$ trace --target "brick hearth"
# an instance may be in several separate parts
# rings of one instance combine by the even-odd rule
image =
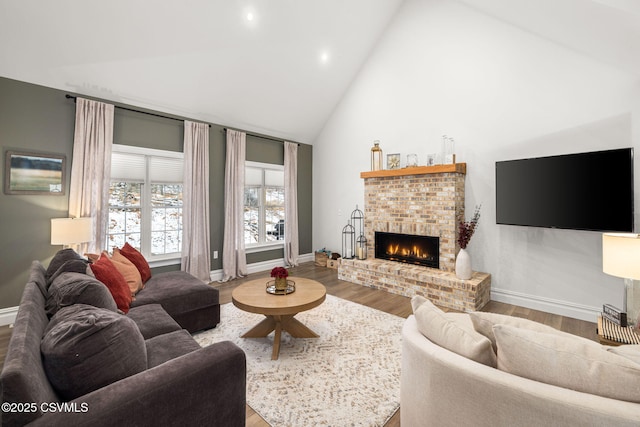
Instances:
[[[396,262],[371,258],[366,260],[342,260],[339,269],[339,279],[405,296],[421,295],[430,300],[437,305],[461,311],[475,311],[479,310],[490,301],[491,277],[488,273],[474,272],[472,278],[468,280],[457,279],[454,273],[421,266],[412,266]]]
[[[459,249],[456,238],[458,217],[464,215],[464,183],[467,164],[458,164],[361,173],[361,177],[365,179],[365,193],[364,228],[369,258],[365,260],[342,260],[338,271],[340,279],[406,296],[422,295],[439,305],[463,311],[480,310],[490,299],[491,276],[486,273],[475,272],[470,280],[458,280],[454,274],[456,253]],[[376,231],[413,234],[425,236],[438,236],[440,240],[440,268],[436,269],[382,260],[374,258],[374,235]]]

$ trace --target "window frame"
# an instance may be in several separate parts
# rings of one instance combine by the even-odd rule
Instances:
[[[140,237],[141,246],[140,251],[151,266],[155,266],[172,265],[180,262],[181,258],[181,251],[158,255],[151,254],[152,240],[152,201],[151,188],[153,184],[169,185],[177,183],[169,183],[151,182],[150,169],[151,157],[177,159],[182,161],[185,157],[183,152],[163,150],[118,144],[113,144],[112,149],[112,153],[117,152],[117,153],[141,155],[145,157],[145,170],[144,181],[123,181],[126,182],[141,182],[141,199],[140,206],[142,221],[140,229],[141,239]],[[110,184],[118,179],[114,179],[110,176]],[[112,206],[107,201],[107,210]],[[180,183],[183,187],[184,192],[184,179]],[[181,208],[184,213],[184,202]],[[183,228],[181,226],[180,231],[181,236]],[[181,246],[183,241],[184,235],[181,239]],[[107,229],[107,240],[109,234]],[[104,246],[108,246],[106,242]]]
[[[272,170],[284,172],[284,165],[251,161],[245,161],[245,168],[256,168],[262,170],[262,177],[261,196],[262,200],[260,205],[259,216],[259,223],[264,224],[266,216],[265,213],[265,185],[264,170]],[[266,251],[275,249],[284,248],[284,239],[269,242],[265,241],[257,243],[247,244],[245,241],[245,253],[252,253]],[[267,231],[261,229],[260,232],[261,237]],[[243,191],[243,197],[247,187],[247,185],[245,181],[245,188]],[[284,179],[283,181],[282,187],[284,191]]]

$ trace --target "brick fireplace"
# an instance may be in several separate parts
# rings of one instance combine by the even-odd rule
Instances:
[[[460,280],[455,277],[455,258],[459,248],[456,237],[458,216],[464,215],[464,199],[466,163],[366,172],[360,174],[365,180],[365,195],[364,226],[369,258],[365,260],[342,260],[338,273],[340,279],[407,296],[423,295],[438,305],[464,311],[479,310],[490,300],[490,274],[475,272],[470,280]],[[427,267],[416,262],[390,257],[383,259],[376,257],[375,236],[380,233],[395,235],[412,235],[438,241],[437,264]],[[378,248],[378,253],[391,251]],[[410,248],[408,252],[420,250]]]

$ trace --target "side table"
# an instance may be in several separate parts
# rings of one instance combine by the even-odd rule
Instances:
[[[625,344],[640,344],[640,334],[632,327],[622,327],[601,316],[598,316],[597,329],[597,333],[600,343],[604,345],[617,346]]]

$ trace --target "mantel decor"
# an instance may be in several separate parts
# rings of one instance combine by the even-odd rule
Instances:
[[[371,150],[371,171],[383,170],[383,152],[379,145],[380,141],[375,139],[374,144]]]
[[[4,193],[11,195],[65,195],[65,166],[66,156],[62,155],[15,151],[6,151],[5,163]]]
[[[396,153],[392,154],[387,154],[387,169],[393,170],[394,169],[398,169],[400,168],[400,164],[401,158],[399,153]]]

